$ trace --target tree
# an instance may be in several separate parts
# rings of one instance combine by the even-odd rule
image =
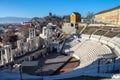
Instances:
[[[29,34],[29,28],[24,26],[25,27],[19,27],[18,30],[20,34],[21,32],[21,36],[18,37],[24,39],[28,38]]]
[[[89,23],[93,22],[94,14],[93,12],[88,12],[86,18],[88,23]]]

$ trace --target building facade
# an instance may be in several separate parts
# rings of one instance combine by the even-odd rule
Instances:
[[[78,23],[82,22],[81,21],[81,15],[77,12],[73,12],[70,16],[70,21],[71,27],[78,27]]]
[[[94,20],[96,22],[106,23],[111,24],[115,24],[120,25],[120,6],[119,6],[106,10],[96,13],[94,17],[95,17]]]
[[[70,16],[70,22],[73,23],[81,22],[81,15],[79,13],[75,12],[73,12]]]

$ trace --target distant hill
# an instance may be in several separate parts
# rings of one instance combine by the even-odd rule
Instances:
[[[63,20],[61,16],[53,15],[49,16],[45,16],[40,18],[36,17],[34,17],[30,20],[35,27],[36,24],[36,26],[40,25],[41,26],[45,26],[49,23],[51,23],[55,25],[60,26],[62,25],[62,22]]]
[[[0,17],[0,23],[15,23],[26,22],[31,20],[31,18],[27,18],[17,17]]]

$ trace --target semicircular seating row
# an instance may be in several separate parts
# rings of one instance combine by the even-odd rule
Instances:
[[[116,36],[111,38],[104,36],[95,35],[91,34],[93,35],[83,34],[81,35],[82,39],[90,39],[94,41],[97,41],[106,45],[117,51],[119,54],[120,56],[120,38]]]
[[[80,64],[79,68],[82,67],[86,66],[97,60],[100,56],[98,55],[111,54],[112,53],[111,49],[107,46],[103,44],[90,40],[83,40],[79,41],[81,42],[77,41],[77,39],[74,39],[74,40],[68,43],[65,44],[68,45],[72,46],[67,49],[68,48],[64,48],[64,52],[69,55],[72,55],[76,57],[80,60]],[[72,43],[78,43],[76,44],[72,45],[74,44]]]

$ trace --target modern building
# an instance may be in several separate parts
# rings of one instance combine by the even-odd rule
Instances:
[[[69,18],[69,22],[66,18],[66,21],[63,23],[62,28],[63,32],[68,33],[66,34],[76,33],[76,29],[78,28],[79,24],[81,24],[81,14],[77,12],[72,12],[70,16],[68,16]]]
[[[94,17],[95,22],[106,23],[111,24],[115,24],[120,25],[120,6],[119,6],[106,10],[102,11],[95,14],[95,19]]]
[[[70,22],[73,23],[81,22],[81,15],[77,12],[73,12],[70,16]]]

